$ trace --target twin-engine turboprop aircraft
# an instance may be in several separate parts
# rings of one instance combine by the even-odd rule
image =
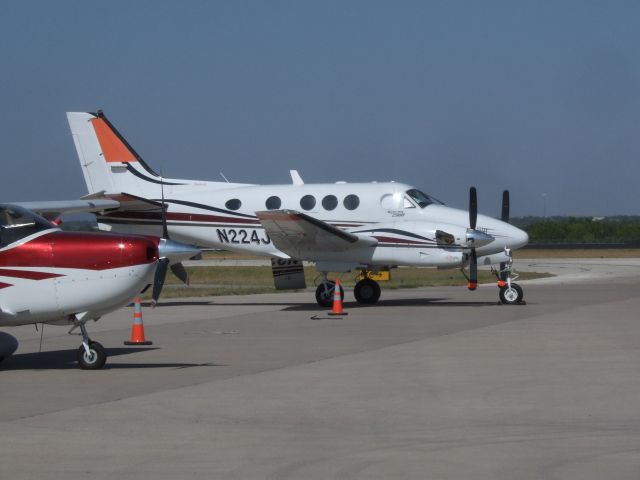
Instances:
[[[133,297],[148,285],[154,283],[153,298],[157,301],[163,283],[167,264],[180,265],[180,261],[199,254],[199,249],[163,238],[109,233],[83,232],[65,232],[44,218],[18,205],[0,204],[0,327],[42,323],[61,325],[72,325],[79,328],[82,336],[82,344],[78,350],[78,361],[82,369],[98,369],[105,365],[107,355],[101,344],[90,339],[85,326],[87,321],[94,320],[129,303]],[[17,341],[10,335],[0,332],[0,361],[17,349]],[[63,201],[39,204],[41,210],[70,208]]]
[[[334,285],[327,277],[328,272],[361,271],[360,279],[353,292],[358,302],[368,304],[376,303],[380,296],[380,287],[372,277],[398,266],[429,266],[443,268],[469,268],[469,289],[477,287],[477,265],[502,265],[498,274],[501,300],[505,303],[516,303],[522,301],[522,289],[512,281],[512,250],[523,246],[529,241],[526,233],[508,224],[508,195],[504,201],[502,221],[478,214],[475,188],[471,188],[469,212],[451,208],[413,186],[395,182],[365,183],[305,184],[294,170],[291,185],[258,185],[163,178],[153,171],[112,125],[102,112],[92,113],[67,113],[68,119],[89,194],[85,199],[111,201],[116,207],[98,212],[98,221],[116,231],[158,234],[165,207],[168,228],[173,238],[206,247],[239,251],[271,257],[277,288],[304,288],[301,260],[315,262],[321,281],[316,290],[316,299],[320,305],[330,304]]]

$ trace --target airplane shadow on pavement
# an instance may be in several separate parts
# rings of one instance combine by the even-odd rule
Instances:
[[[284,301],[280,302],[246,302],[214,301],[216,300],[208,301],[188,301],[190,300],[183,301],[177,300],[175,301],[169,301],[160,303],[154,308],[188,306],[209,306],[213,307],[218,306],[284,306],[291,305],[292,302],[288,302]],[[149,307],[150,303],[143,303],[142,307]]]
[[[496,306],[501,304],[497,301],[452,301],[446,298],[428,298],[418,299],[404,299],[382,300],[378,302],[376,306],[381,307],[413,306],[422,306],[437,307],[441,306],[456,307],[473,307]],[[360,305],[354,304],[355,307]]]
[[[496,301],[490,302],[484,302],[472,301],[468,302],[460,301],[451,301],[446,298],[417,298],[415,299],[403,299],[381,300],[374,305],[362,305],[356,302],[344,302],[343,305],[344,310],[354,310],[374,308],[401,307],[421,306],[426,307],[481,307],[496,306],[500,304]],[[292,305],[283,309],[283,311],[298,311],[313,312],[330,311],[332,307],[320,307],[316,304],[310,304]]]
[[[174,301],[162,301],[152,308],[158,308],[168,307],[183,306],[187,305],[194,306],[201,306],[216,305],[211,301],[183,301],[178,300]],[[147,308],[151,308],[151,302],[142,302],[140,306]],[[130,304],[126,307],[133,307],[133,304]]]
[[[15,354],[0,363],[0,370],[52,370],[79,369],[76,358],[77,349],[67,350],[60,350]],[[118,356],[155,350],[159,348],[145,348],[135,347],[133,348],[106,348],[108,358],[103,370],[118,369],[161,368],[186,368],[206,366],[225,366],[209,363],[202,364],[190,363],[110,363],[110,359]]]
[[[498,301],[451,301],[447,298],[410,298],[404,299],[381,300],[374,305],[362,305],[354,301],[350,301],[344,302],[343,306],[345,309],[380,308],[388,307],[409,306],[442,307],[478,307],[495,306],[500,305]],[[219,302],[213,301],[178,301],[161,302],[155,308],[183,306],[209,306],[213,308],[217,306],[281,306],[283,311],[319,312],[326,310],[331,310],[331,307],[320,307],[313,301],[295,304],[291,302],[257,302],[223,301]]]

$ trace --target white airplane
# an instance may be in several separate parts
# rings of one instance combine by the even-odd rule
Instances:
[[[413,186],[395,182],[305,184],[296,171],[291,171],[292,185],[259,185],[164,178],[153,171],[109,121],[101,110],[95,113],[69,112],[67,116],[89,194],[84,200],[112,201],[116,207],[99,211],[97,217],[101,224],[114,231],[158,234],[162,217],[161,197],[165,203],[168,228],[173,238],[204,247],[225,249],[272,257],[276,288],[301,288],[305,286],[301,260],[315,262],[321,280],[316,291],[316,301],[323,306],[331,304],[334,284],[326,275],[330,272],[360,271],[361,276],[353,291],[358,302],[371,305],[379,300],[380,288],[374,275],[399,266],[429,266],[441,268],[469,268],[468,287],[473,290],[477,287],[477,265],[502,265],[497,273],[500,299],[505,303],[519,303],[523,297],[522,289],[513,281],[511,251],[525,245],[529,241],[526,233],[508,223],[508,191],[503,199],[503,220],[477,214],[476,190],[471,188],[469,212],[451,208]]]
[[[87,321],[94,320],[129,303],[134,296],[153,282],[153,300],[158,300],[168,265],[179,274],[183,269],[179,261],[200,254],[199,249],[163,238],[132,235],[86,232],[66,232],[44,218],[18,205],[0,203],[0,327],[42,323],[72,326],[80,329],[82,340],[77,356],[80,367],[84,369],[98,369],[104,366],[107,356],[103,346],[89,338],[85,325]],[[0,332],[0,361],[12,354],[19,345],[13,336]],[[30,203],[32,207],[46,211],[77,209],[80,205],[73,202]],[[100,205],[99,201],[93,202],[93,208]]]

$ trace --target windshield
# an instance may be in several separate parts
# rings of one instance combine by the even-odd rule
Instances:
[[[0,205],[0,248],[40,231],[55,228],[50,222],[28,210],[21,207],[9,205]]]
[[[417,204],[420,208],[424,208],[429,205],[434,204],[439,204],[443,205],[444,203],[430,196],[419,190],[415,189],[410,190],[406,191],[406,195]]]

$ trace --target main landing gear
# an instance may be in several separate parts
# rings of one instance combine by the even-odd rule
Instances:
[[[381,294],[381,290],[378,282],[369,278],[364,278],[356,283],[354,290],[354,295],[358,304],[369,305],[377,303]],[[316,300],[318,304],[323,307],[331,307],[332,305],[335,286],[335,282],[328,280],[326,273],[321,273],[322,281],[318,286],[316,290]],[[341,298],[344,298],[344,290],[341,285]]]
[[[328,280],[327,275],[325,272],[320,274],[322,279],[321,283],[317,287],[315,297],[316,295],[316,300],[319,306],[324,307],[331,307],[333,303],[333,299],[335,288],[335,282]],[[340,286],[341,299],[344,299],[344,289]]]
[[[362,304],[371,305],[376,303],[379,299],[381,294],[381,290],[378,282],[368,278],[366,278],[357,282],[354,288],[354,295],[358,303]]]
[[[87,320],[81,319],[80,320],[77,315],[73,321],[74,327],[70,332],[77,327],[80,328],[82,337],[82,343],[77,352],[77,359],[81,369],[90,370],[95,370],[103,368],[106,362],[107,356],[104,347],[99,343],[91,340],[88,335],[85,324]]]

